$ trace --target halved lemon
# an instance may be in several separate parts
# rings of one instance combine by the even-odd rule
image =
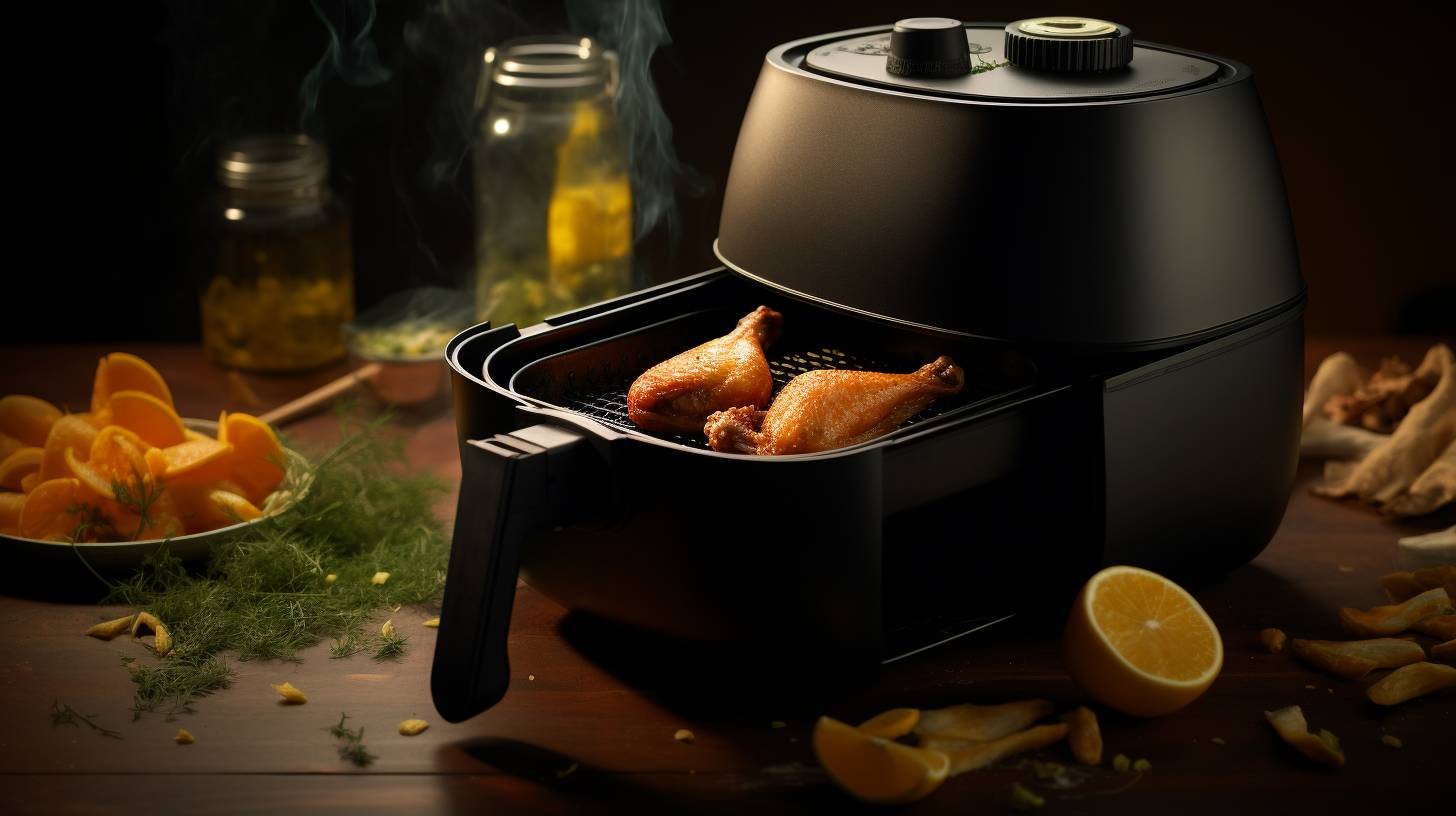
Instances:
[[[1174,582],[1148,570],[1129,566],[1113,566],[1100,571],[1086,583],[1074,604],[1063,637],[1064,662],[1071,677],[1091,698],[1126,714],[1148,717],[1171,713],[1191,703],[1211,686],[1222,668],[1223,646],[1216,626],[1194,598]]]
[[[867,733],[845,723],[822,716],[814,727],[813,744],[817,758],[830,777],[845,791],[862,801],[884,804],[901,804],[918,800],[934,791],[947,777],[951,761],[945,754],[913,747]]]

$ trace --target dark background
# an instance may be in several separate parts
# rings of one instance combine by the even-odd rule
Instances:
[[[660,281],[715,266],[711,246],[736,132],[765,50],[789,39],[923,14],[1001,21],[1048,13],[1081,13],[1129,23],[1139,38],[1229,56],[1253,66],[1282,161],[1310,296],[1307,326],[1312,333],[1446,332],[1456,323],[1456,265],[1452,261],[1452,75],[1447,5],[1395,2],[1350,5],[1238,2],[1183,4],[1137,0],[1072,4],[854,0],[831,3],[743,2],[709,4],[664,0],[663,13],[673,42],[657,53],[651,65],[680,161],[675,225],[664,223],[643,238],[636,256],[648,279]],[[169,1],[88,5],[35,4],[9,27],[19,45],[11,50],[13,165],[20,219],[12,240],[37,251],[12,254],[0,338],[8,342],[197,338],[197,217],[207,206],[217,144],[231,134],[299,128],[299,85],[324,52],[328,36],[313,7],[302,0]],[[359,307],[413,284],[461,284],[472,266],[468,160],[441,100],[459,89],[461,57],[520,33],[566,31],[568,14],[560,1],[447,4],[471,24],[417,27],[439,41],[409,41],[407,25],[441,12],[443,0],[380,0],[372,39],[392,78],[372,88],[355,88],[335,77],[322,86],[315,125],[334,153],[333,185],[353,206]],[[327,14],[343,4],[317,0]]]

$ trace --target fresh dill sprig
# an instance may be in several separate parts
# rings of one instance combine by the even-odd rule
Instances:
[[[344,725],[349,716],[342,711],[339,722],[328,729],[330,734],[341,742],[337,749],[341,758],[347,760],[360,767],[365,767],[372,763],[376,756],[368,752],[363,743],[364,727],[360,727],[356,730],[349,729]]]
[[[98,505],[83,502],[67,506],[65,512],[78,518],[69,538],[73,542],[110,540],[110,536],[102,535],[106,533],[115,532],[113,523]]]
[[[242,528],[216,544],[204,572],[192,571],[163,548],[129,578],[112,586],[108,602],[150,611],[167,622],[174,642],[174,653],[163,661],[133,661],[127,666],[135,685],[134,712],[185,713],[196,698],[228,686],[234,674],[222,660],[224,653],[238,660],[296,660],[299,651],[327,639],[336,658],[363,651],[395,657],[404,652],[404,641],[387,645],[365,631],[380,609],[432,601],[443,587],[449,540],[432,509],[446,486],[435,477],[406,472],[401,438],[380,419],[365,424],[341,415],[342,441],[308,469],[293,468],[281,489],[304,496],[289,510]],[[387,585],[372,585],[369,579],[380,570],[392,573]],[[332,585],[323,579],[329,572],[338,576]]]
[[[154,523],[150,514],[154,504],[162,497],[164,487],[154,479],[144,478],[142,474],[133,469],[136,487],[121,480],[113,480],[111,484],[115,499],[118,504],[136,514],[139,519],[137,528],[129,537],[132,541],[138,538]]]
[[[79,726],[85,725],[102,736],[117,739],[122,739],[121,733],[117,731],[103,727],[94,721],[95,715],[83,715],[68,704],[61,704],[58,700],[54,700],[52,708],[51,717],[52,726],[67,725]]]

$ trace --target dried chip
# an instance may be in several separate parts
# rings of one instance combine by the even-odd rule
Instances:
[[[1322,729],[1318,735],[1309,732],[1307,722],[1299,705],[1293,705],[1274,711],[1266,711],[1265,716],[1281,738],[1290,745],[1315,762],[1342,768],[1346,760],[1337,738],[1331,733]]]
[[[174,738],[175,742],[182,745],[189,745],[195,743],[195,738],[193,734],[187,730],[179,728]]]
[[[1398,749],[1403,747],[1403,743],[1399,738],[1392,735],[1386,734],[1381,737],[1381,742],[1385,745],[1389,747]]]
[[[1358,641],[1329,641],[1294,639],[1291,643],[1291,652],[1300,659],[1318,668],[1343,677],[1358,678],[1377,668],[1393,668],[1425,660],[1425,654],[1420,645],[1410,640],[1394,638],[1378,638]]]
[[[1373,637],[1398,634],[1407,630],[1414,624],[1429,617],[1442,614],[1451,607],[1451,599],[1443,588],[1435,588],[1421,593],[1399,604],[1375,607],[1367,611],[1363,611],[1347,607],[1340,610],[1339,616],[1345,631],[1358,636]]]
[[[1259,632],[1259,639],[1261,644],[1265,650],[1272,654],[1279,654],[1284,651],[1287,638],[1286,634],[1282,630],[1275,628],[1265,628]]]
[[[994,740],[1022,730],[1051,713],[1053,709],[1051,702],[1041,699],[1034,699],[987,706],[965,704],[921,712],[918,723],[914,727],[915,734],[922,738],[934,738],[985,741]]]
[[[385,621],[381,628],[381,635],[387,638],[395,636],[396,632],[391,619]]]
[[[674,739],[680,742],[687,743],[691,743],[695,742],[695,736],[693,732],[687,729],[678,729],[673,736]]]
[[[953,738],[932,737],[921,740],[921,747],[946,754],[952,763],[949,772],[952,776],[985,767],[1007,757],[1042,748],[1055,743],[1066,737],[1070,729],[1069,724],[1059,724],[1036,726],[989,741],[981,741]]]
[[[1456,664],[1456,638],[1430,648],[1430,656],[1433,660],[1450,664]]]
[[[1096,715],[1089,708],[1082,706],[1064,714],[1061,719],[1070,726],[1068,740],[1074,757],[1081,763],[1091,766],[1099,765],[1102,760],[1103,744]]]
[[[337,580],[338,575],[331,573],[326,575],[324,579],[325,583],[330,585],[334,584]]]
[[[166,657],[172,650],[172,639],[166,626],[155,616],[148,612],[140,612],[135,617],[131,625],[131,634],[132,638],[138,638],[148,630],[154,635],[153,650],[159,657]]]
[[[1383,575],[1379,580],[1382,587],[1393,602],[1402,602],[1421,593],[1422,587],[1416,581],[1412,572],[1406,571],[1401,571]]]
[[[300,705],[308,702],[307,696],[300,690],[292,685],[290,681],[280,684],[271,684],[272,689],[281,696],[283,704],[296,705]]]
[[[1145,773],[1151,769],[1151,762],[1145,758],[1140,758],[1132,763],[1132,770],[1137,773]]]
[[[920,720],[921,713],[918,709],[908,708],[897,708],[882,713],[860,724],[857,729],[874,736],[890,739],[895,739],[910,733]]]
[[[1129,771],[1131,766],[1131,760],[1124,755],[1119,753],[1113,758],[1112,765],[1115,771],[1121,773],[1125,773]]]
[[[1040,808],[1045,805],[1045,799],[1019,783],[1012,783],[1010,803],[1013,810],[1020,812],[1024,812]]]
[[[440,617],[434,617],[423,622],[423,625],[428,628],[438,628],[440,624]]]
[[[390,577],[390,573],[385,571],[377,571],[371,579],[371,583],[374,585],[382,585],[386,583]]]
[[[429,727],[429,723],[421,719],[408,719],[399,723],[398,732],[404,736],[415,736],[423,732]]]
[[[1411,626],[1412,630],[1443,640],[1448,640],[1456,638],[1456,614],[1447,614],[1434,616],[1418,622]]]
[[[131,630],[137,616],[133,614],[124,617],[96,624],[89,628],[84,634],[108,641]]]
[[[1442,689],[1456,687],[1456,667],[1428,662],[1418,662],[1397,669],[1367,689],[1367,698],[1379,705],[1394,705]]]

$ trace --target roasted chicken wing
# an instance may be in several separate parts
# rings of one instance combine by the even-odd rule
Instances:
[[[964,372],[948,357],[942,356],[911,374],[899,374],[843,370],[813,370],[797,376],[784,387],[766,412],[750,407],[735,407],[710,415],[704,428],[710,446],[716,451],[769,455],[780,455],[825,451],[874,439],[891,431],[941,397],[959,392],[964,384]]]
[[[740,320],[732,332],[677,355],[646,370],[630,387],[627,398],[629,419],[644,430],[667,433],[696,433],[702,430],[705,419],[716,411],[739,406],[758,408],[768,403],[773,385],[771,372],[763,351],[779,335],[783,316],[765,306],[761,306]]]

